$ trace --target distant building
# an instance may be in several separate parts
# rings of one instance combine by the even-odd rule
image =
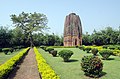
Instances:
[[[66,17],[64,25],[64,46],[77,46],[82,45],[82,28],[81,21],[79,17],[79,16],[74,13],[72,13],[67,16]]]

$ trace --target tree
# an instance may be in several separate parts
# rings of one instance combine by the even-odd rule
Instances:
[[[23,41],[23,33],[21,28],[17,27],[16,28],[12,30],[12,35],[13,33],[12,38],[12,42],[14,45],[15,46],[20,46]]]
[[[31,44],[31,48],[32,47],[34,46],[33,41],[33,40],[32,36],[33,32],[40,31],[41,32],[49,27],[46,26],[48,21],[46,16],[44,14],[36,13],[37,12],[32,13],[28,13],[22,12],[22,13],[17,16],[18,15],[13,14],[12,13],[11,18],[13,22],[13,23],[15,26],[16,27],[20,27],[23,31],[26,36],[27,34],[27,37],[29,40]]]
[[[1,26],[0,29],[0,48],[9,47],[10,47],[12,34],[11,34],[10,30],[9,30],[5,27]]]

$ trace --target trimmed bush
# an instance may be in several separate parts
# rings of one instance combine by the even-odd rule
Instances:
[[[38,51],[36,47],[34,47],[34,50],[36,57],[37,62],[38,70],[42,77],[42,79],[60,79],[60,78],[51,67],[47,64],[45,60],[42,56]]]
[[[113,55],[118,56],[120,56],[120,50],[112,50],[113,54]]]
[[[51,46],[49,47],[58,48],[77,48],[74,46]]]
[[[40,48],[43,48],[41,49],[46,50],[46,46],[40,46]]]
[[[82,69],[85,73],[86,76],[94,77],[95,78],[100,77],[103,69],[103,64],[101,60],[100,59],[100,58],[93,56],[84,56],[81,61],[81,65]]]
[[[89,53],[91,49],[90,47],[86,47],[85,50],[85,52],[86,50],[88,54]]]
[[[12,49],[11,47],[9,51],[12,53],[14,51],[13,47]]]
[[[106,49],[109,47],[107,45],[103,45],[103,48]]]
[[[53,57],[56,57],[57,55],[57,50],[52,50],[51,53]]]
[[[83,46],[79,46],[79,49],[83,50],[85,47]]]
[[[69,60],[69,59],[73,54],[74,53],[70,50],[62,50],[58,53],[59,55],[59,56],[63,58],[64,62],[70,61]]]
[[[76,45],[75,47],[78,48],[80,46]]]
[[[104,60],[107,60],[110,56],[111,55],[114,53],[110,50],[106,49],[99,51],[100,55],[102,56]]]
[[[52,47],[48,47],[47,46],[46,51],[48,51],[50,54],[53,49],[54,51],[54,48]]]
[[[120,46],[118,46],[117,49],[120,50]]]
[[[2,51],[7,55],[10,50],[10,48],[3,48]]]
[[[98,51],[98,49],[97,48],[93,48],[91,51],[93,55],[97,55]]]

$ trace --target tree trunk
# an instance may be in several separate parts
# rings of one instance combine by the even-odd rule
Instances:
[[[30,33],[29,37],[30,35],[30,40],[31,48],[35,47],[34,46],[33,42],[32,33]]]

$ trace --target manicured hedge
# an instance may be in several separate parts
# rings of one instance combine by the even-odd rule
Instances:
[[[84,56],[81,61],[81,67],[83,71],[84,71],[86,76],[88,76],[96,78],[101,76],[102,75],[103,65],[102,61],[100,60],[101,59],[95,56],[90,56],[92,55],[88,56]]]
[[[38,70],[42,77],[42,79],[60,79],[60,78],[51,67],[47,64],[45,60],[42,56],[38,51],[36,47],[34,47],[34,50],[36,57],[37,62]]]
[[[11,71],[11,69],[12,71],[14,67],[19,60],[28,52],[29,48],[26,48],[26,49],[22,51],[10,59],[4,63],[5,64],[0,65],[0,79],[6,79],[6,77]]]
[[[110,56],[111,55],[114,53],[110,50],[108,49],[104,49],[100,51],[99,54],[104,58],[102,59],[107,60]]]
[[[50,46],[48,47],[59,48],[76,48],[76,46]]]
[[[62,50],[58,53],[59,55],[59,56],[63,58],[64,62],[68,62],[70,58],[73,54],[73,51],[69,50]]]

